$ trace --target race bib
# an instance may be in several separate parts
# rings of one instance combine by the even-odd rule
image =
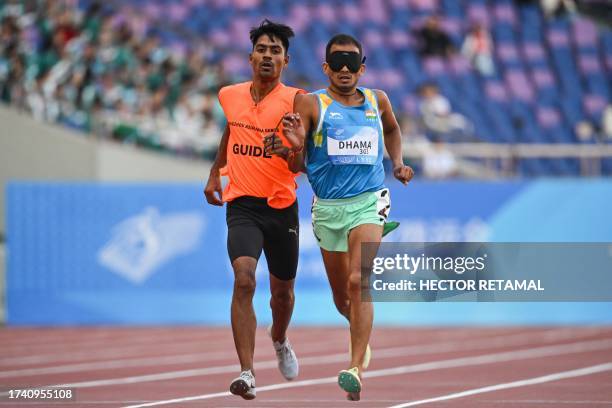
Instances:
[[[378,144],[379,136],[378,132],[375,128],[367,126],[346,126],[339,128],[329,128],[327,132],[327,150],[328,156],[333,165],[338,165],[359,164],[372,165],[376,164],[378,156]]]

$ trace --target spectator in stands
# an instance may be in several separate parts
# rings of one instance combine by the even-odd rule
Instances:
[[[473,125],[462,115],[452,111],[450,103],[447,98],[440,94],[437,86],[432,83],[427,83],[420,87],[419,93],[421,98],[419,108],[422,122],[430,138],[441,140],[465,141],[473,139]]]
[[[3,54],[8,52],[9,49],[17,49],[19,45],[19,38],[21,31],[17,23],[16,19],[12,16],[4,16],[0,24],[0,49]]]
[[[22,89],[20,85],[25,73],[25,59],[20,49],[19,38],[21,31],[16,19],[12,16],[4,16],[0,24],[0,100],[6,103],[10,103],[15,97],[21,93]]]
[[[465,39],[461,50],[463,55],[470,60],[474,68],[483,76],[490,76],[494,74],[495,70],[492,54],[493,54],[493,43],[490,35],[488,31],[483,25],[476,23],[473,26]]]
[[[612,104],[608,104],[603,113],[602,118],[602,135],[606,141],[612,141]]]
[[[149,140],[145,145],[159,147],[161,143],[174,150],[200,156],[211,145],[215,127],[218,139],[223,119],[218,120],[218,109],[214,103],[201,103],[195,108],[186,101],[209,100],[209,95],[215,93],[225,79],[220,68],[207,60],[212,54],[204,40],[194,40],[190,51],[185,58],[171,54],[152,30],[140,30],[133,20],[120,18],[108,9],[103,10],[100,2],[94,2],[81,14],[72,2],[41,1],[30,3],[24,7],[0,6],[0,84],[0,100],[11,105],[26,108],[39,120],[59,122],[72,127],[123,136],[128,133],[114,130],[119,126],[132,129],[130,139]],[[195,135],[200,130],[206,133],[205,141]]]
[[[546,18],[551,18],[560,16],[566,13],[572,14],[576,14],[577,10],[574,0],[540,0],[540,4],[543,12]]]
[[[535,3],[540,0],[514,0],[514,2],[517,6],[521,7],[522,6],[528,6]]]
[[[574,129],[576,137],[579,142],[587,143],[593,141],[595,134],[595,128],[591,122],[587,120],[581,120],[576,124]]]
[[[450,151],[440,139],[434,139],[432,143],[423,152],[423,172],[425,177],[433,179],[443,179],[456,176],[458,173],[457,161],[454,154]]]
[[[420,47],[419,51],[420,55],[425,57],[430,56],[436,56],[445,57],[450,55],[454,52],[454,48],[450,38],[442,29],[440,25],[440,19],[436,16],[430,16],[426,21],[424,26],[416,32]]]

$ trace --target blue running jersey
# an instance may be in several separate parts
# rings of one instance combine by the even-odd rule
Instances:
[[[323,199],[335,199],[352,197],[362,193],[376,191],[384,188],[383,147],[383,130],[375,92],[366,88],[357,88],[365,97],[364,105],[356,106],[346,106],[332,99],[324,89],[314,92],[319,101],[319,121],[315,130],[307,141],[306,169],[308,178],[316,196]]]

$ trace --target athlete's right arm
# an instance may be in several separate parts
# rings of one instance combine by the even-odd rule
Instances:
[[[293,120],[287,120],[283,122],[283,130],[286,137],[293,147],[300,149],[299,151],[288,158],[288,165],[291,171],[296,172],[301,171],[305,171],[305,148],[306,140],[309,136],[313,121],[313,114],[317,105],[316,96],[311,94],[296,94],[294,101],[294,111],[296,115]]]
[[[204,191],[205,196],[208,203],[214,205],[221,206],[223,205],[222,196],[222,186],[220,173],[220,169],[226,165],[227,159],[227,150],[229,135],[229,125],[226,125],[224,132],[221,139],[215,160],[211,168],[207,184],[206,185]],[[214,194],[217,193],[218,197]]]

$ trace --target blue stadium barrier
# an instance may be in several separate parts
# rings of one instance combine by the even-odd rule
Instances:
[[[12,325],[132,324],[228,324],[233,274],[226,253],[225,209],[205,205],[200,184],[147,184],[29,183],[15,182],[7,186],[7,324]],[[400,228],[389,236],[388,241],[473,241],[488,240],[500,242],[612,242],[612,220],[607,203],[612,202],[612,180],[555,180],[500,182],[431,182],[415,181],[405,188],[393,180],[388,183],[392,192],[392,219],[402,222]],[[378,324],[402,325],[589,324],[612,323],[612,306],[608,303],[378,303],[375,307]],[[342,324],[343,320],[335,311],[318,250],[310,225],[311,190],[304,180],[299,181],[301,255],[296,288],[296,308],[293,321],[297,324]],[[270,321],[267,263],[259,262],[255,305],[260,325]]]

